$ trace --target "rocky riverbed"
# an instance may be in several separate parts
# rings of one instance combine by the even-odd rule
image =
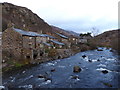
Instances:
[[[4,73],[3,76],[3,86],[5,86],[7,88],[120,88],[120,63],[119,56],[111,51],[111,49],[101,48],[98,50],[92,50],[78,53],[73,56],[64,59],[60,59],[53,61],[46,62],[33,67],[22,70],[17,71],[10,73]]]

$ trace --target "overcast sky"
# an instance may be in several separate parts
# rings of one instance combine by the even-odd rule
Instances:
[[[30,9],[35,13],[37,14],[49,24],[52,25],[62,28],[66,30],[71,30],[79,33],[84,32],[88,32],[92,31],[92,27],[96,27],[101,32],[108,30],[115,29],[119,28],[118,27],[118,1],[120,0],[0,0],[0,2],[6,2],[13,3],[13,4],[29,8]]]

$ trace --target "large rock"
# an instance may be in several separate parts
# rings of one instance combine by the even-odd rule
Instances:
[[[45,81],[49,81],[48,80],[52,81],[52,79],[50,78],[45,78]]]
[[[79,76],[72,76],[71,80],[72,79],[79,79]]]
[[[92,62],[92,60],[87,60],[90,62]]]
[[[100,59],[96,60],[100,62]]]
[[[106,70],[101,71],[102,73],[107,74],[109,72]]]
[[[38,78],[45,78],[43,79],[48,78],[44,75],[40,75],[42,74],[38,75]]]
[[[51,72],[55,72],[55,69],[51,69]]]
[[[97,49],[97,51],[104,51],[101,49]]]
[[[87,56],[85,55],[81,56],[84,58]]]
[[[108,83],[102,83],[105,85],[109,87],[112,87],[112,85]]]
[[[73,68],[73,72],[77,73],[81,71],[82,69],[78,66],[74,66]]]

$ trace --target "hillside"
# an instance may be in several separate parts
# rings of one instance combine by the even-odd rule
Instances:
[[[69,37],[79,37],[79,34],[73,31],[70,31],[64,30],[55,26],[50,26],[52,27],[52,31],[55,32],[56,32],[60,33]]]
[[[116,30],[113,30],[107,31],[95,37],[94,38],[94,43],[95,41],[97,45],[100,46],[112,47],[112,48],[117,50],[120,51],[119,44],[120,46],[120,41],[119,43],[120,37],[120,29]]]
[[[73,34],[68,32],[69,31],[66,31],[57,27],[51,26],[42,19],[36,14],[34,13],[30,10],[25,7],[18,6],[8,3],[2,3],[2,26],[3,26],[2,30],[3,32],[6,28],[7,30],[8,25],[9,27],[12,22],[15,26],[13,27],[29,31],[32,31],[40,33],[44,33],[49,34],[54,36],[54,32],[58,32],[68,36],[73,36]]]

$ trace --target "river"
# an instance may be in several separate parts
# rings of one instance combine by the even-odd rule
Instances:
[[[120,88],[120,61],[117,54],[110,52],[110,49],[103,48],[99,48],[103,50],[103,51],[92,50],[78,53],[68,58],[62,59],[46,62],[30,68],[28,69],[17,71],[13,73],[9,74],[3,76],[3,86],[13,88]],[[81,67],[82,71],[78,73],[74,73],[73,71],[73,67],[76,66],[76,65]],[[102,71],[104,70],[108,71],[107,73],[103,73]],[[84,58],[81,56],[85,55],[86,57]]]

